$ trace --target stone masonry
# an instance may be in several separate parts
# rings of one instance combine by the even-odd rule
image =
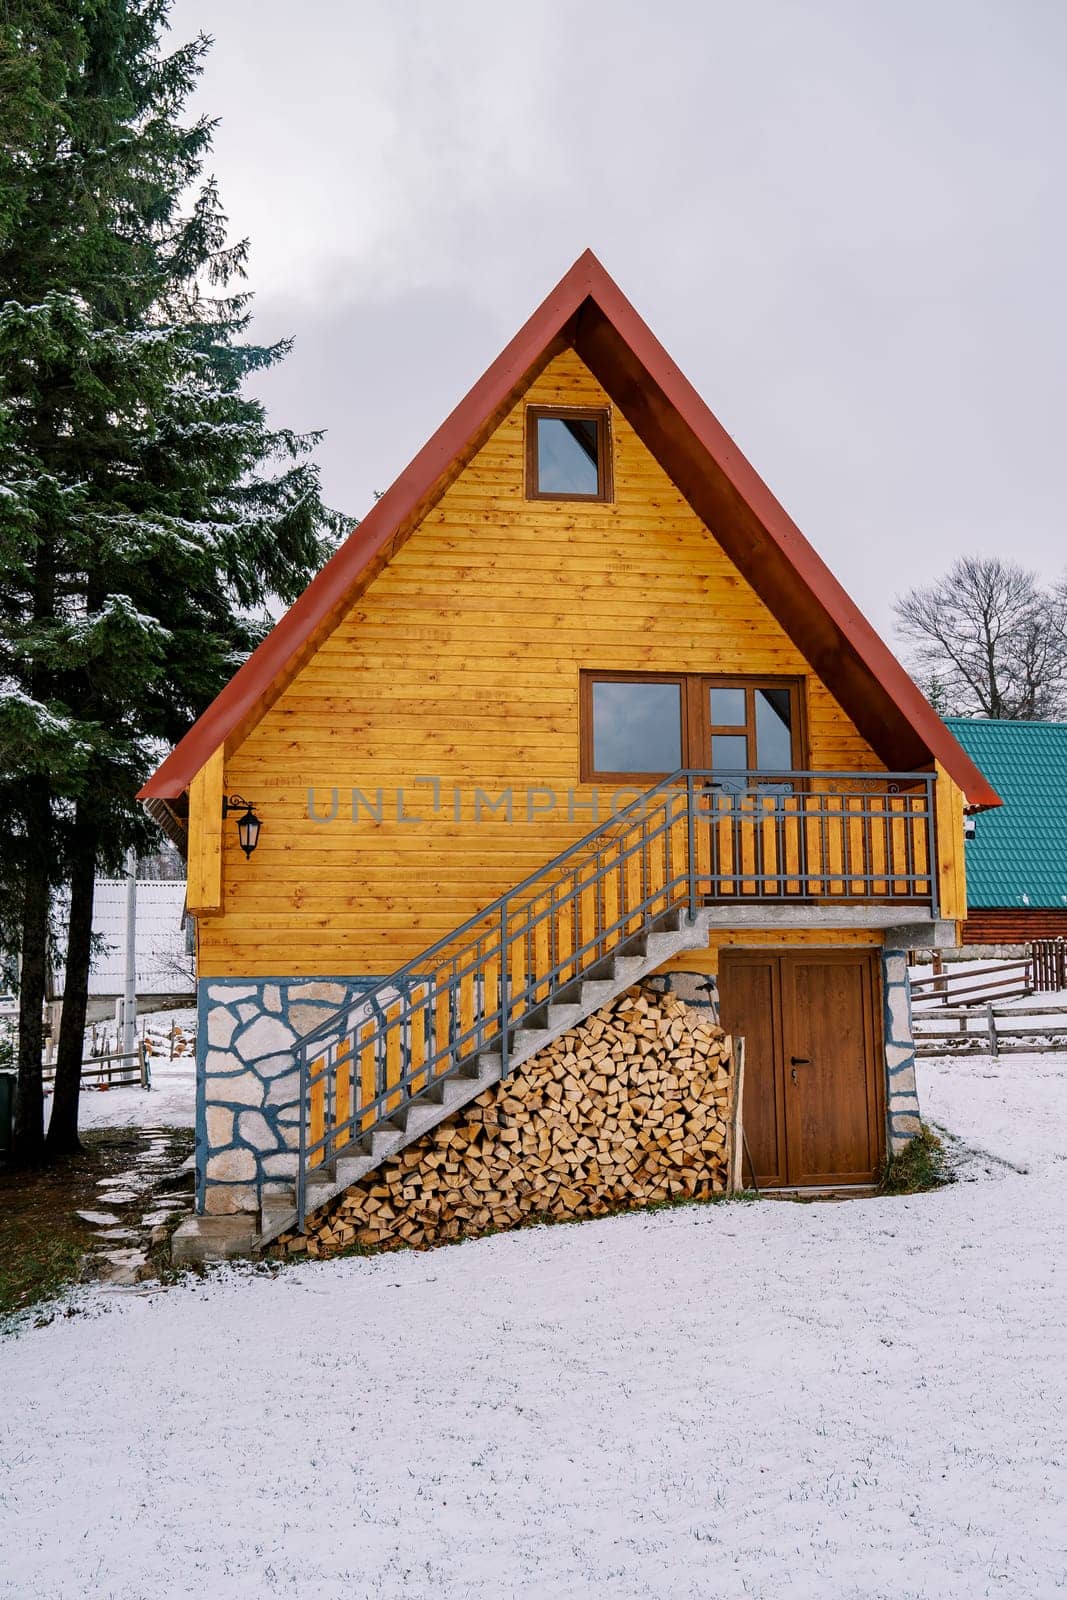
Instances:
[[[297,1063],[293,1052],[297,1041],[378,980],[328,977],[310,979],[201,979],[198,998],[198,1070],[196,1123],[197,1157],[197,1211],[214,1215],[257,1211],[263,1184],[294,1179],[299,1120]]]
[[[920,1114],[915,1075],[915,1050],[912,1030],[911,995],[906,952],[886,949],[882,953],[884,1046],[886,1069],[886,1096],[889,1146],[891,1154],[899,1154],[920,1131]]]

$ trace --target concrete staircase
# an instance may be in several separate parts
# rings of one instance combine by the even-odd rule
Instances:
[[[619,952],[565,985],[509,1035],[509,1069],[514,1069],[642,978],[652,974],[674,956],[686,951],[707,948],[710,916],[700,911],[691,923],[684,912],[671,911],[654,930],[634,936],[620,944]],[[502,1056],[491,1051],[472,1057],[398,1112],[395,1117],[378,1125],[332,1160],[312,1170],[307,1181],[306,1210],[310,1214],[373,1172],[377,1167],[473,1101],[501,1078]],[[295,1188],[288,1186],[270,1189],[263,1197],[258,1232],[248,1246],[257,1249],[298,1224]]]

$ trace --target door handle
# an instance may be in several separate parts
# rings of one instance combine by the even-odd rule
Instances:
[[[810,1058],[793,1056],[791,1058],[791,1065],[794,1067],[803,1064],[810,1064]]]

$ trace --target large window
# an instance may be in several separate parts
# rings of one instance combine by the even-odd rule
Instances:
[[[671,772],[684,765],[684,687],[679,681],[640,679],[593,679],[590,683],[591,760],[593,773],[627,775]]]
[[[528,407],[526,415],[526,490],[528,498],[603,501],[611,498],[611,468],[608,412],[594,409]]]
[[[786,679],[756,679],[687,674],[630,674],[589,672],[581,676],[581,773],[583,780],[652,780],[684,767],[712,771],[723,788],[743,787],[749,780],[737,774],[754,773],[761,788],[773,786],[776,776],[804,767],[798,682]]]

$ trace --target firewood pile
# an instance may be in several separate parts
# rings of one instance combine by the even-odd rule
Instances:
[[[733,1077],[730,1040],[720,1028],[673,997],[634,987],[546,1047],[507,1079],[386,1163],[310,1220],[306,1240],[288,1235],[278,1242],[282,1252],[307,1248],[312,1255],[326,1256],[355,1245],[372,1248],[423,1247],[538,1220],[592,1217],[662,1202],[724,1193],[729,1183]]]

